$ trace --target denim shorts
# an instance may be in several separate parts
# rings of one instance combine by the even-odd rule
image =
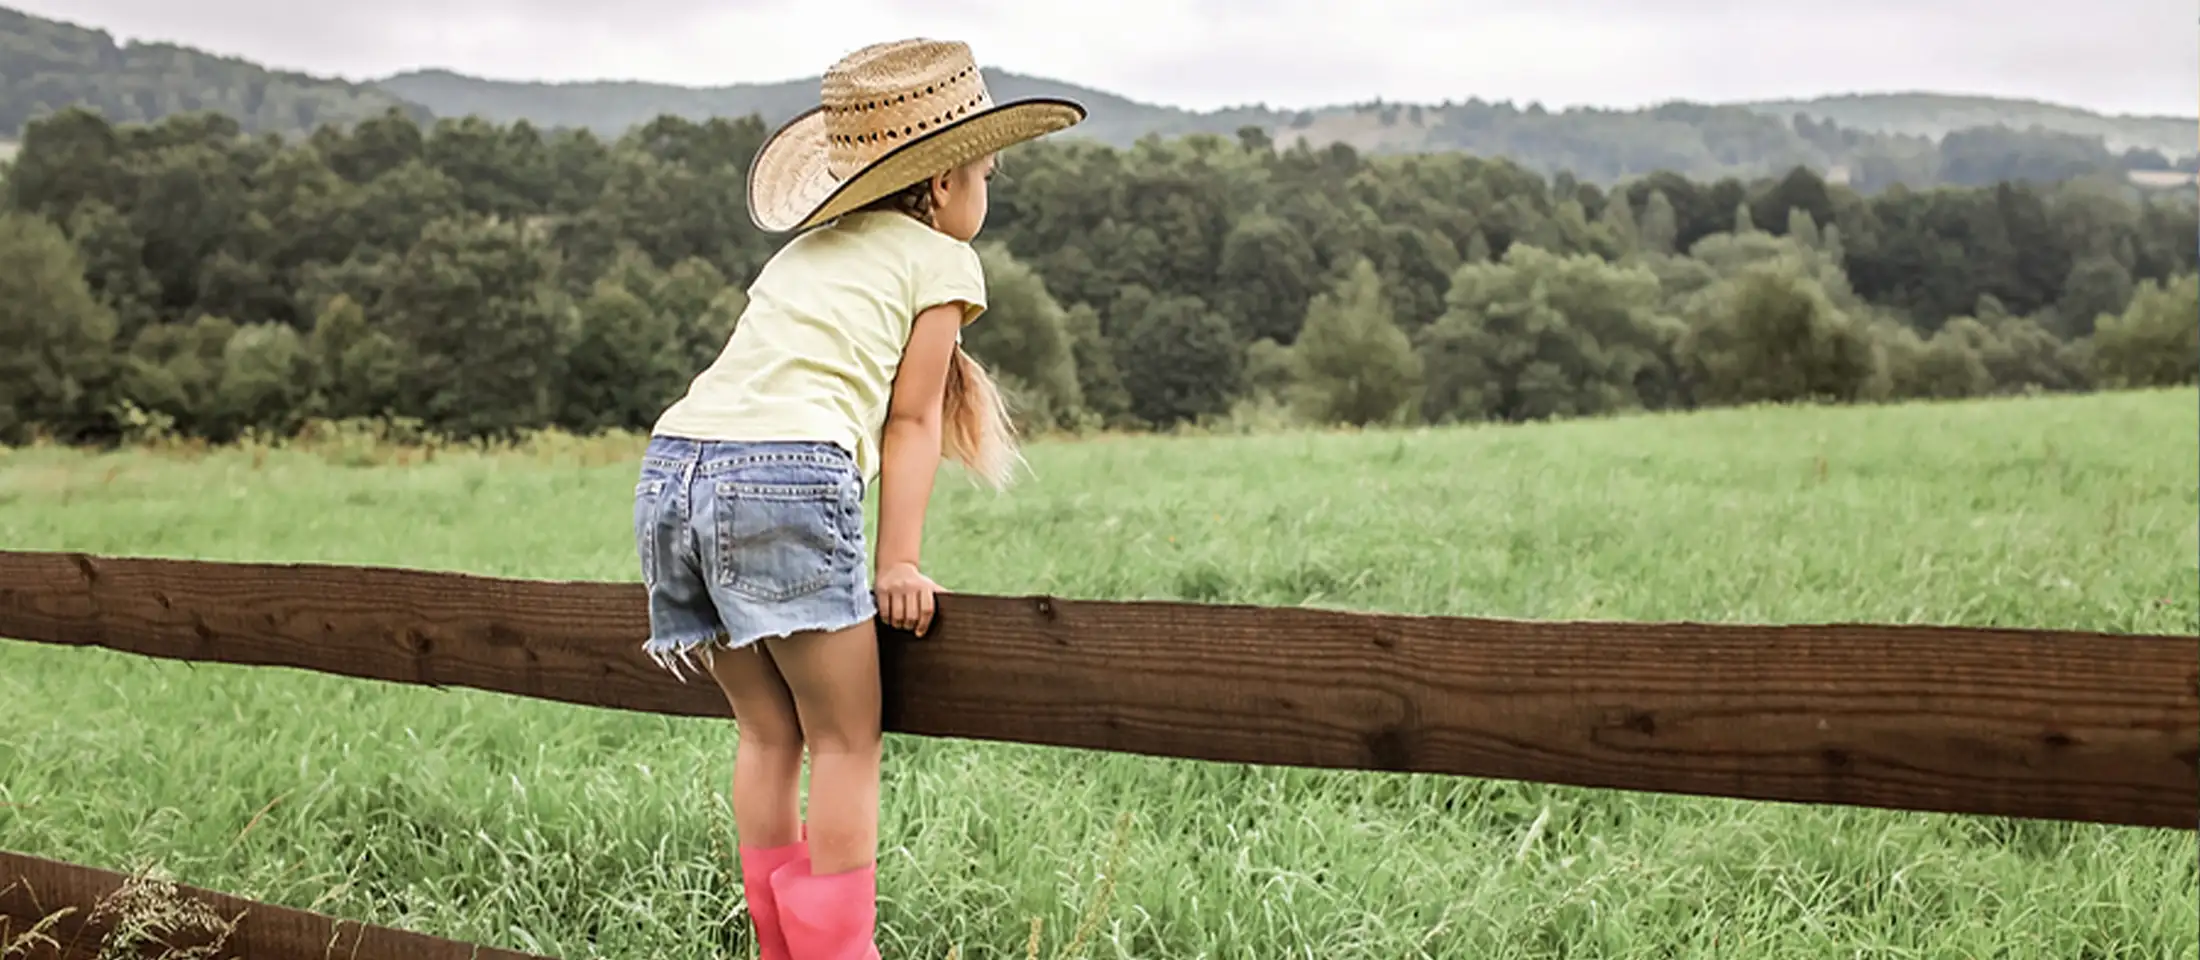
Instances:
[[[644,453],[634,503],[635,537],[648,600],[650,635],[644,651],[676,676],[699,655],[706,664],[714,646],[732,649],[799,632],[839,630],[876,617],[876,604],[868,582],[863,535],[863,480],[852,456],[839,445],[819,442],[720,442],[653,436]]]

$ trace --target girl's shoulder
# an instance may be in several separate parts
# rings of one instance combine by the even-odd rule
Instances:
[[[952,258],[975,257],[975,252],[969,244],[949,236],[905,214],[886,211],[862,211],[845,217],[826,228],[854,238],[860,242],[903,254],[920,261],[941,256]]]
[[[942,281],[952,284],[974,283],[983,289],[983,271],[976,248],[903,214],[883,211],[867,211],[851,214],[801,235],[782,247],[766,265],[763,275],[779,274],[809,278],[826,271],[842,282],[870,275],[884,282],[916,283],[919,287]]]

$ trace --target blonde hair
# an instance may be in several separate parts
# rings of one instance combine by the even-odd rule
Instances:
[[[1004,398],[989,372],[958,343],[954,348],[944,388],[941,445],[943,457],[958,462],[977,479],[999,491],[1013,483],[1015,469],[1022,461],[1016,431]],[[929,178],[866,205],[864,209],[898,212],[933,226]]]
[[[997,490],[1006,489],[1014,479],[1014,469],[1022,462],[1014,426],[1000,391],[986,370],[958,344],[954,350],[945,387],[943,408],[942,455],[960,463],[976,477]]]

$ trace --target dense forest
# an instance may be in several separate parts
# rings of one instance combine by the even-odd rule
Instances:
[[[1303,139],[1316,150],[1338,142],[1375,155],[1456,151],[1508,158],[1532,171],[1606,184],[1665,170],[1699,179],[1774,176],[1801,165],[1870,193],[1891,185],[1987,185],[2004,180],[2054,181],[2092,175],[2121,176],[2133,171],[2200,170],[2194,147],[2200,120],[2162,117],[2110,117],[2048,104],[1913,94],[1834,98],[1773,104],[1669,104],[1646,109],[1565,109],[1473,99],[1437,104],[1364,103],[1295,111],[1253,106],[1198,112],[1145,103],[1066,83],[994,70],[987,77],[998,97],[1068,96],[1089,105],[1091,118],[1069,135],[1128,150],[1146,136],[1235,135],[1250,126],[1284,149]],[[532,83],[485,80],[445,71],[419,71],[361,84],[266,70],[249,63],[168,44],[120,44],[104,32],[0,9],[0,140],[11,139],[30,121],[71,105],[92,108],[112,122],[153,122],[181,112],[212,111],[235,117],[244,131],[305,135],[325,124],[347,125],[396,107],[419,121],[475,116],[503,125],[524,121],[541,130],[584,128],[608,140],[665,115],[701,122],[754,115],[776,125],[814,100],[817,77],[699,89],[641,82]]]
[[[1274,149],[1253,129],[1234,139],[1200,135],[1118,149],[1076,140],[1027,144],[1005,155],[982,248],[994,307],[969,333],[971,349],[1004,373],[1027,426],[1154,428],[1256,415],[1345,424],[1514,420],[1767,401],[1852,402],[2183,383],[2200,377],[2199,221],[2189,200],[2142,199],[2092,182],[1860,193],[1798,168],[1778,178],[1700,182],[1662,172],[1615,190],[1460,153],[1368,157],[1347,147]],[[400,110],[293,142],[209,113],[119,127],[86,110],[68,110],[32,124],[6,179],[0,250],[0,437],[98,441],[153,426],[216,439],[297,428],[305,418],[402,418],[449,437],[499,436],[538,427],[642,429],[722,345],[745,304],[743,287],[776,246],[750,227],[741,204],[744,168],[767,130],[759,120],[656,120],[619,139],[471,119],[422,126]]]

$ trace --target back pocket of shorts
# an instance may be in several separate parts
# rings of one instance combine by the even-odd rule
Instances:
[[[822,590],[844,571],[846,554],[839,527],[843,493],[838,485],[740,482],[726,481],[717,485],[718,582],[733,592],[759,601],[786,601]]]

